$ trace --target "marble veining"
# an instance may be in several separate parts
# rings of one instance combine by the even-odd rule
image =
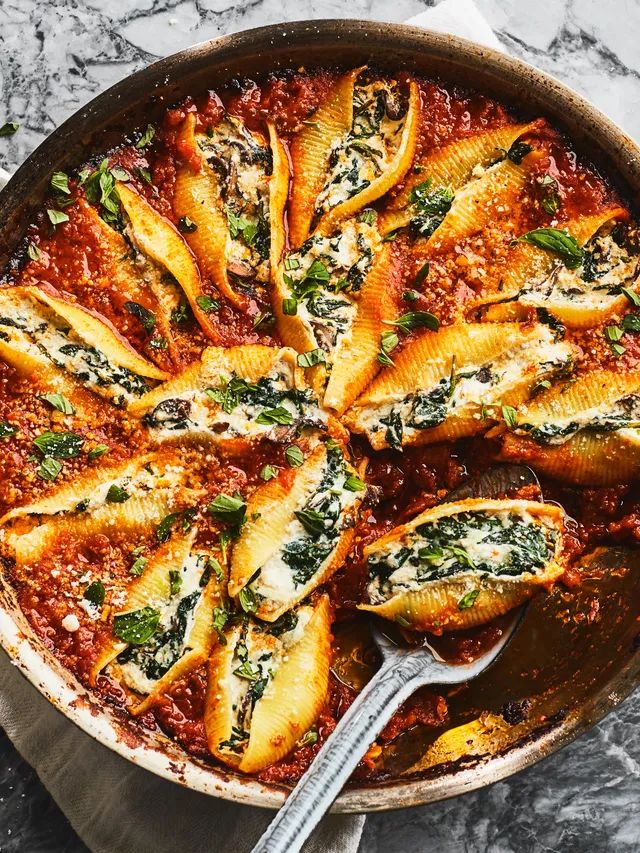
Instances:
[[[153,60],[197,42],[250,27],[305,18],[348,17],[401,21],[434,4],[433,0],[350,0],[299,0],[295,4],[277,0],[75,0],[0,0],[0,124],[11,119],[21,124],[17,135],[0,139],[0,165],[12,170],[60,123],[99,92]],[[416,853],[432,849],[444,853],[528,853],[533,850],[572,853],[634,853],[640,849],[640,694],[636,694],[585,736],[542,763],[493,787],[439,804],[368,818],[361,844],[360,853]],[[640,138],[640,95],[640,0],[535,0],[475,0],[508,51],[557,76],[596,103],[635,138]],[[0,853],[51,851],[73,853],[86,851],[34,775],[0,734]]]

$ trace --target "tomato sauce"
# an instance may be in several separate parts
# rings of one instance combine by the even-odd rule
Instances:
[[[489,277],[508,265],[515,237],[530,229],[549,225],[555,219],[541,206],[540,177],[551,176],[562,200],[559,222],[618,203],[612,189],[591,165],[581,160],[559,132],[541,120],[526,138],[539,152],[526,184],[510,207],[493,211],[485,230],[442,250],[412,244],[401,234],[392,249],[403,271],[403,287],[417,291],[409,310],[433,311],[444,325],[453,321]],[[307,72],[300,70],[271,74],[261,81],[235,80],[219,92],[208,92],[170,108],[146,145],[133,140],[108,154],[109,165],[126,171],[132,187],[175,226],[178,220],[172,205],[177,169],[194,155],[179,142],[178,129],[188,113],[195,114],[199,131],[216,124],[226,109],[256,131],[265,132],[265,121],[273,122],[286,145],[313,115],[335,79],[334,71]],[[207,342],[188,313],[175,323],[176,353],[153,353],[148,332],[127,306],[112,278],[114,251],[105,245],[103,224],[95,218],[101,203],[87,201],[86,184],[76,178],[70,182],[68,220],[53,228],[44,212],[30,228],[28,241],[34,248],[20,258],[19,271],[9,284],[47,283],[105,317],[136,348],[172,372],[198,359]],[[354,613],[367,581],[363,548],[382,534],[436,504],[469,476],[483,470],[497,458],[498,445],[486,439],[375,453],[358,437],[351,442],[356,460],[368,457],[369,497],[359,519],[351,554],[327,585],[338,624],[360,618]],[[54,485],[38,477],[32,442],[35,435],[64,424],[82,435],[89,448],[105,444],[111,461],[145,451],[147,439],[140,425],[87,392],[82,415],[72,421],[40,400],[47,383],[24,377],[0,361],[0,419],[19,427],[15,441],[0,441],[0,514],[48,492]],[[99,534],[79,542],[72,537],[38,561],[28,578],[9,573],[21,606],[41,641],[86,683],[107,629],[105,622],[84,622],[74,634],[62,628],[67,598],[74,595],[81,578],[107,574],[114,588],[127,577],[131,549]],[[632,485],[585,489],[542,480],[544,498],[560,501],[574,521],[569,538],[574,558],[599,543],[640,541],[640,487]],[[524,120],[493,99],[433,80],[420,80],[421,115],[417,159],[461,138]],[[286,468],[283,445],[250,447],[240,442],[224,454],[198,446],[183,451],[204,503],[220,492],[249,494],[261,483],[259,473],[266,463]],[[178,681],[136,724],[164,730],[191,754],[213,762],[207,747],[203,718],[207,674],[203,666]],[[280,344],[266,289],[253,297],[249,311],[243,313],[220,297],[213,283],[204,281],[204,291],[222,303],[212,320],[224,345],[248,343]],[[357,693],[333,674],[328,698],[317,724],[317,739],[258,775],[263,781],[291,784],[300,777]],[[388,743],[413,726],[440,726],[448,717],[445,699],[422,690],[408,701],[383,730],[379,742]],[[440,637],[438,648],[446,659],[469,661],[493,643],[500,632],[500,624]],[[614,358],[600,328],[573,334],[588,364],[612,364]],[[127,692],[103,674],[95,687],[107,701],[125,708],[130,701]],[[375,746],[358,768],[357,779],[379,778],[383,773]],[[629,337],[622,363],[631,370],[640,367],[640,338]],[[207,517],[197,539],[202,544],[215,542],[220,527]],[[65,476],[72,477],[88,464],[85,458],[65,462]],[[430,269],[418,285],[415,279],[426,263]],[[569,585],[580,580],[572,569],[566,577]],[[59,206],[60,198],[52,195],[51,204]]]

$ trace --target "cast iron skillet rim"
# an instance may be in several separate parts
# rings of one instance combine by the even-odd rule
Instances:
[[[34,173],[41,177],[55,166],[50,156],[59,142],[80,129],[90,132],[90,120],[111,103],[125,102],[132,82],[148,81],[150,93],[183,69],[193,71],[209,57],[255,53],[256,43],[267,52],[270,45],[284,46],[298,39],[309,41],[309,48],[358,38],[381,37],[408,55],[406,64],[411,64],[408,50],[425,50],[432,56],[491,71],[497,78],[503,73],[510,77],[519,77],[533,89],[536,98],[549,104],[547,112],[557,115],[562,108],[573,114],[579,109],[585,122],[587,139],[611,159],[615,150],[622,159],[611,165],[611,172],[625,173],[637,195],[640,184],[640,149],[623,131],[569,87],[524,62],[462,38],[407,25],[365,21],[324,19],[271,25],[203,42],[160,60],[122,80],[85,105],[43,141],[22,166],[0,194],[0,222],[5,222],[21,195],[25,196]],[[68,703],[69,682],[47,662],[43,649],[24,633],[11,611],[15,609],[3,594],[0,604],[0,639],[6,651],[33,685],[80,728],[110,749],[165,778],[218,797],[268,808],[278,807],[284,799],[283,789],[203,767],[186,756],[178,771],[153,748],[144,747],[140,753],[128,746],[104,713],[96,720],[88,706]],[[531,765],[575,739],[631,693],[640,680],[637,665],[628,664],[577,713],[572,714],[533,743],[520,746],[481,765],[436,780],[399,781],[348,789],[338,798],[333,810],[339,812],[383,811],[437,801],[491,784]],[[84,689],[72,686],[80,696]]]

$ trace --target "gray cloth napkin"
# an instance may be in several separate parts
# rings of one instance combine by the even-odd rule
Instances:
[[[224,851],[239,853],[250,850],[269,823],[271,812],[216,799],[187,789],[162,779],[136,766],[95,741],[60,714],[11,664],[6,654],[0,650],[0,723],[24,759],[33,766],[39,777],[84,843],[95,853],[196,853]],[[407,23],[464,36],[491,47],[501,49],[500,44],[472,0],[445,0],[411,19]],[[305,847],[305,853],[357,853],[365,816],[330,815],[325,817]],[[0,173],[0,188],[6,183]]]

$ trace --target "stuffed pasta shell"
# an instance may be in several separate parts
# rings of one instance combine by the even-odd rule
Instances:
[[[297,134],[291,148],[294,178],[290,208],[290,240],[294,248],[302,244],[309,234],[316,230],[323,234],[331,234],[339,222],[350,217],[379,198],[404,177],[412,163],[417,142],[419,103],[419,91],[415,82],[410,82],[405,92],[395,79],[377,78],[363,67],[350,72],[338,80],[313,116],[313,121]]]
[[[401,273],[388,245],[383,245],[374,223],[375,212],[369,209],[363,216],[346,221],[340,230],[330,236],[314,234],[297,250],[287,255],[277,274],[274,298],[274,310],[283,339],[300,353],[298,363],[304,365],[325,406],[340,415],[373,378],[379,368],[377,360],[385,316],[392,316]]]
[[[602,485],[637,476],[640,471],[640,383],[633,373],[621,374],[611,370],[591,371],[576,380],[554,386],[518,409],[516,423],[503,436],[502,456],[506,459],[521,459],[532,463],[545,474],[575,483]]]
[[[243,526],[232,552],[229,591],[231,596],[241,596],[244,604],[261,619],[272,622],[326,581],[341,564],[351,545],[357,513],[364,494],[365,484],[346,458],[341,445],[331,441],[317,447],[301,467],[260,487],[249,499],[246,514],[248,520]]]
[[[264,285],[270,281],[270,266],[279,262],[284,244],[284,209],[287,200],[289,179],[287,156],[272,124],[268,126],[269,138],[248,129],[241,120],[226,113],[218,123],[207,128],[206,132],[197,132],[195,116],[191,113],[185,118],[178,142],[185,158],[177,173],[173,208],[184,225],[185,238],[198,260],[201,270],[230,302],[241,308],[248,309],[251,286],[256,282]]]
[[[470,499],[453,504],[444,504],[423,513],[367,546],[364,552],[368,568],[367,603],[358,606],[411,629],[437,632],[467,628],[489,621],[522,603],[543,586],[551,585],[563,572],[563,545],[564,513],[559,507],[525,500],[492,500]]]
[[[264,438],[277,441],[288,441],[303,432],[314,433],[330,430],[341,432],[341,428],[334,419],[321,409],[311,389],[305,385],[302,371],[296,364],[296,353],[288,348],[279,349],[258,345],[247,345],[242,347],[222,348],[210,347],[204,351],[201,360],[170,381],[143,397],[131,411],[140,416],[156,440],[189,437],[219,442],[236,440],[241,441]]]
[[[144,564],[141,575],[133,580],[118,606],[112,606],[109,618],[111,636],[101,649],[93,669],[93,681],[104,668],[131,691],[133,698],[131,713],[142,714],[177,679],[206,661],[217,638],[214,626],[214,608],[223,605],[224,583],[223,571],[214,555],[208,549],[195,547],[196,527],[186,534],[178,534],[165,543]],[[95,616],[99,616],[99,609],[94,606]]]
[[[573,353],[570,344],[556,340],[550,327],[540,324],[506,324],[466,324],[447,327],[434,334],[426,334],[407,346],[395,360],[395,366],[382,372],[346,414],[344,422],[351,431],[365,435],[374,449],[389,447],[397,449],[410,444],[425,444],[473,435],[485,431],[493,420],[502,420],[504,406],[513,406],[527,397],[534,386],[566,365]]]
[[[256,772],[286,756],[316,720],[326,698],[328,685],[330,652],[329,598],[324,594],[313,604],[303,605],[284,614],[277,622],[266,624],[247,619],[239,621],[225,633],[225,642],[216,647],[209,662],[209,676],[204,720],[209,748],[218,759],[245,772]]]
[[[22,365],[26,359],[35,372],[40,364],[46,372],[52,366],[89,390],[107,399],[116,406],[123,407],[144,394],[156,383],[148,381],[166,379],[168,374],[138,354],[124,338],[106,321],[75,303],[64,299],[50,286],[25,288],[19,286],[0,290],[0,342],[3,357],[11,364]]]

